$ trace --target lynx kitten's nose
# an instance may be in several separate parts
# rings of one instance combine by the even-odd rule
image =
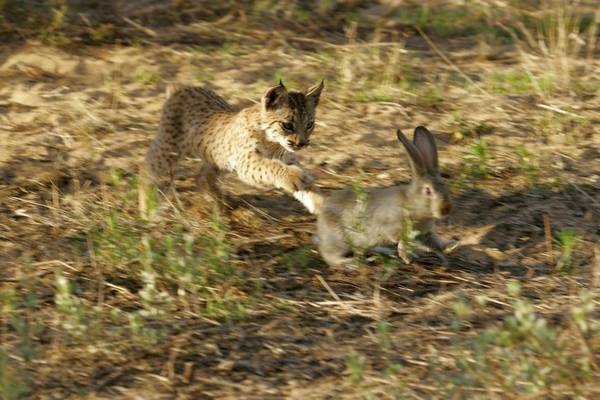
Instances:
[[[304,140],[302,141],[297,142],[299,143],[295,143],[292,145],[298,149],[300,149],[307,146],[309,144],[309,140]]]

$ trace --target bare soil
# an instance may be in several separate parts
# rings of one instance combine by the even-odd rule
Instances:
[[[431,105],[409,90],[390,99],[362,102],[354,98],[361,75],[347,82],[341,77],[349,44],[342,31],[302,34],[294,30],[274,32],[247,27],[238,18],[226,24],[198,21],[162,31],[158,25],[151,29],[158,37],[137,32],[141,43],[88,45],[79,42],[57,48],[34,40],[4,44],[0,49],[0,250],[0,285],[22,295],[29,290],[23,282],[33,280],[36,305],[25,318],[41,328],[34,335],[38,355],[26,368],[31,376],[31,398],[188,398],[192,399],[367,398],[394,398],[387,388],[397,383],[404,389],[397,391],[416,398],[438,398],[436,371],[443,376],[456,358],[453,343],[499,321],[511,312],[506,286],[508,279],[519,279],[523,294],[536,306],[536,312],[561,325],[560,314],[577,302],[576,293],[596,281],[594,251],[600,237],[600,96],[563,92],[544,100],[535,95],[494,94],[485,84],[486,75],[521,65],[517,50],[506,45],[484,46],[471,37],[432,37],[457,68],[446,64],[415,31],[406,31],[399,63],[413,67],[425,84],[442,86],[443,96]],[[209,86],[237,106],[250,105],[280,75],[293,87],[306,87],[324,77],[326,86],[319,109],[317,129],[309,148],[301,152],[302,163],[326,192],[358,180],[366,187],[385,186],[409,177],[408,163],[394,135],[396,127],[409,132],[418,125],[426,125],[436,134],[444,173],[453,184],[454,211],[439,227],[444,236],[458,238],[462,245],[450,255],[448,267],[426,254],[407,266],[391,260],[369,262],[354,270],[330,270],[310,245],[315,219],[291,198],[278,191],[245,187],[231,175],[224,180],[226,191],[239,206],[224,220],[233,263],[252,284],[232,286],[239,296],[253,299],[249,313],[242,319],[230,321],[174,308],[165,324],[167,334],[152,347],[121,351],[121,343],[108,343],[114,350],[97,352],[62,339],[55,310],[55,272],[60,268],[73,284],[74,294],[94,304],[100,279],[106,280],[102,304],[125,309],[139,300],[141,266],[134,260],[131,274],[100,275],[86,240],[87,227],[112,204],[131,221],[137,220],[135,199],[120,198],[135,182],[136,170],[156,129],[168,81]],[[181,218],[200,233],[211,216],[212,204],[194,188],[194,161],[181,166],[176,183],[177,197],[163,203],[160,213],[169,223],[156,223],[153,235],[166,235]],[[473,177],[470,144],[479,135],[457,139],[456,113],[474,126],[485,126],[481,134],[489,148],[488,178]],[[562,255],[560,246],[544,232],[544,215],[548,218],[552,234],[569,227],[580,233],[569,272],[557,273],[556,264]],[[454,301],[484,297],[489,300],[458,332],[452,329]],[[525,144],[532,154],[539,178],[529,183],[514,148]],[[364,378],[358,386],[351,383],[347,361],[352,351],[364,358]],[[562,123],[553,134],[540,133],[540,120],[561,121],[565,114],[579,116],[576,122]],[[0,331],[5,350],[19,343],[14,330],[6,325]],[[377,329],[382,320],[390,325],[391,347],[382,348]],[[393,379],[382,376],[380,372],[392,364],[402,366]],[[374,44],[372,32],[360,33],[356,43]],[[453,398],[470,398],[474,394],[455,389]],[[320,61],[323,53],[332,54],[333,61]],[[548,254],[547,240],[553,240],[553,255]],[[456,69],[475,82],[465,81]],[[514,393],[495,394],[509,399]],[[597,58],[591,69],[600,70]],[[569,398],[559,394],[545,398]]]

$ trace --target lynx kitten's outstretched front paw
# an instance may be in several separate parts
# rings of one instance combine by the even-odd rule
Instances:
[[[315,191],[297,191],[293,193],[294,198],[301,202],[311,214],[319,214],[321,210],[324,200],[323,196],[319,193]]]
[[[311,176],[299,167],[294,165],[287,167],[285,177],[279,186],[286,191],[291,193],[299,191],[307,190],[312,186],[313,180],[312,176]]]

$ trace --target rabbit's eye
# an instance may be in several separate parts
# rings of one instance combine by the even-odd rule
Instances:
[[[293,123],[287,122],[285,122],[281,124],[281,125],[284,130],[289,132],[293,132],[294,128],[294,127]]]
[[[427,196],[431,196],[432,195],[432,191],[430,187],[428,186],[427,185],[424,189],[424,191]]]

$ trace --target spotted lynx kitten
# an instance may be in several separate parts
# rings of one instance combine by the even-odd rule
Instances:
[[[202,160],[197,180],[200,189],[205,189],[221,205],[225,204],[218,182],[218,176],[227,171],[235,172],[241,181],[254,186],[273,186],[284,190],[302,202],[311,213],[317,213],[323,198],[312,189],[312,177],[300,167],[294,152],[307,146],[315,126],[315,113],[323,86],[322,82],[302,92],[287,90],[281,82],[277,86],[269,88],[262,97],[260,104],[237,110],[213,91],[198,87],[185,87],[175,90],[163,106],[158,133],[151,144],[140,170],[140,212],[147,216],[149,194],[161,176],[168,176],[172,182],[175,169],[179,159],[183,157],[194,157]]]

